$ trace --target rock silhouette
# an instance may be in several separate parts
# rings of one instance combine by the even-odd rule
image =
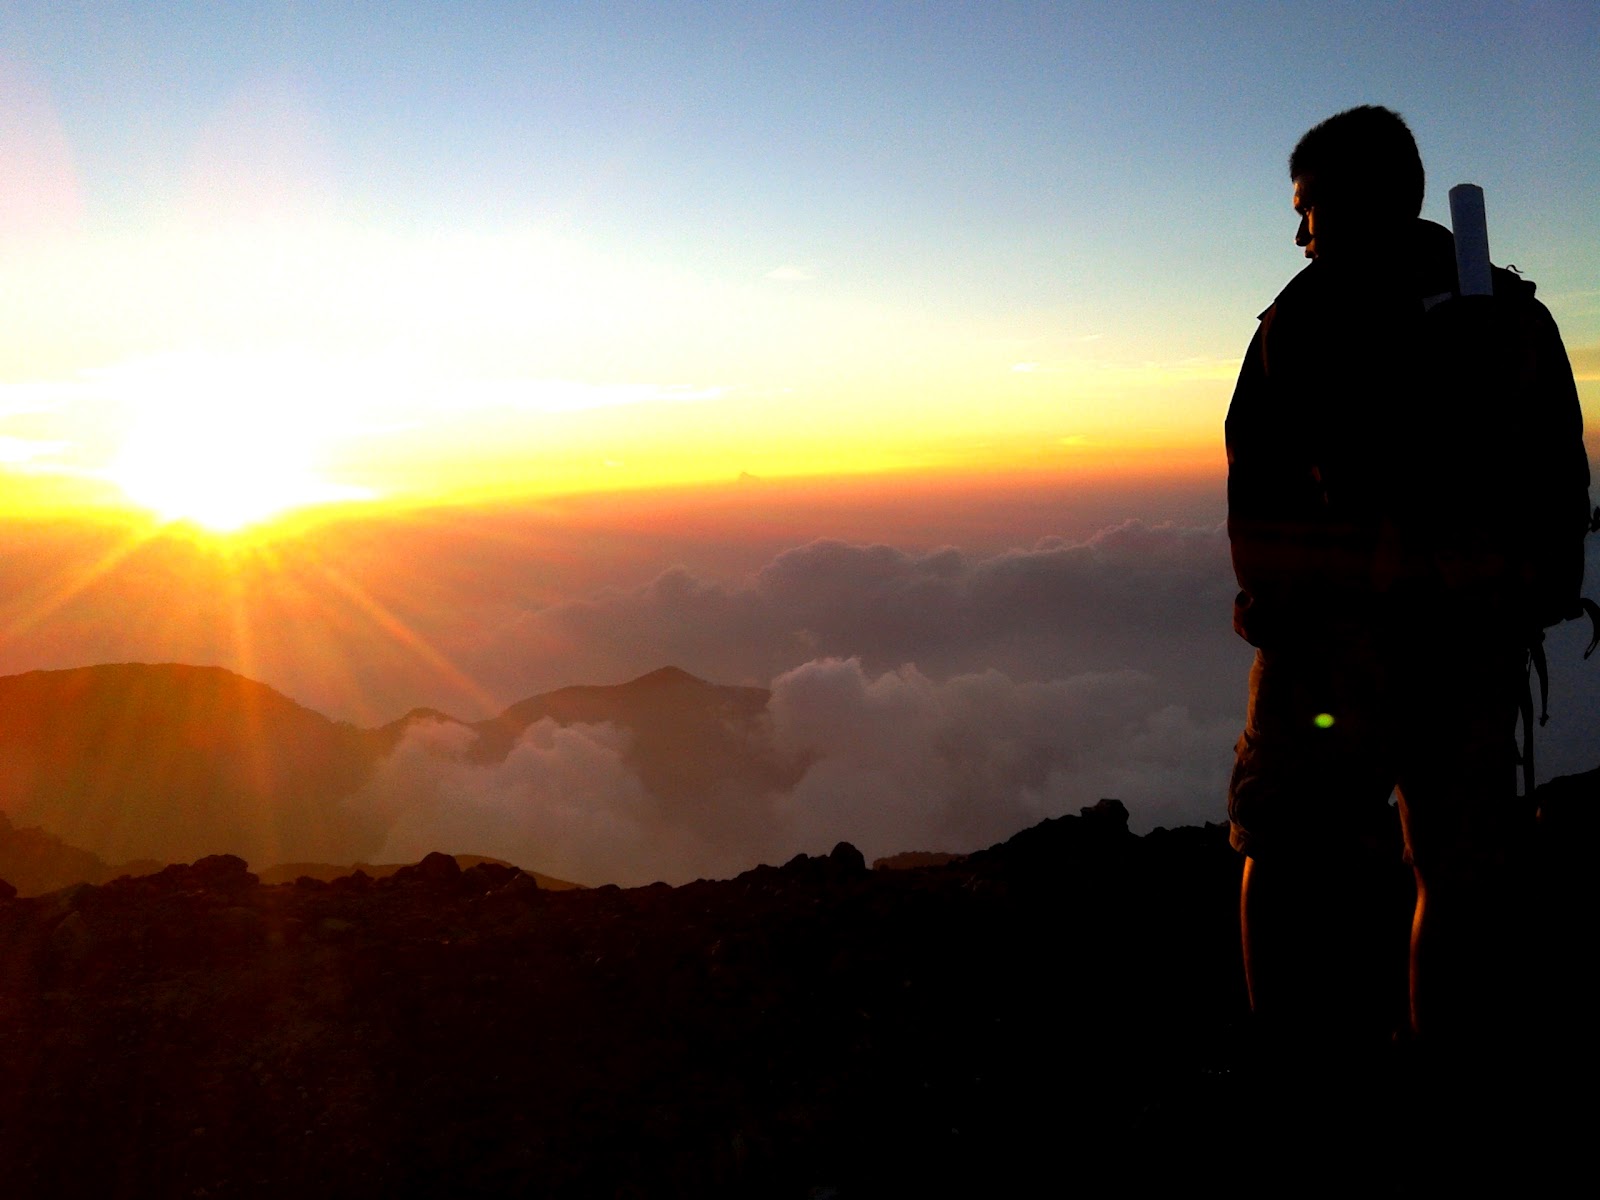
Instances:
[[[433,856],[378,880],[366,874],[263,886],[238,858],[216,856],[142,877],[0,902],[0,1147],[9,1195],[793,1196],[1021,1195],[1043,1181],[1089,1195],[1170,1186],[1214,1166],[1248,1093],[1238,1044],[1244,1011],[1235,922],[1239,865],[1221,825],[1130,835],[1121,806],[1105,802],[948,865],[871,872],[851,846],[714,882],[550,892],[511,866]],[[1410,1095],[1390,1083],[1362,1095],[1359,1132],[1340,1159],[1375,1171],[1396,1148]],[[1577,1079],[1592,1065],[1590,991],[1549,1007],[1540,1053]],[[1577,972],[1558,953],[1596,914],[1576,886],[1545,893],[1568,907],[1537,935],[1548,967],[1535,989],[1575,988]],[[1600,800],[1599,773],[1567,786],[1556,808]]]
[[[411,865],[403,863],[387,863],[377,864],[362,862],[347,865],[301,862],[274,865],[259,872],[260,881],[264,884],[294,883],[303,878],[327,883],[360,872],[372,879],[381,879],[397,873]],[[539,887],[548,890],[569,890],[586,886],[528,870],[525,874]],[[481,864],[504,867],[515,866],[502,860],[479,855],[460,854],[451,856],[461,870],[467,870]]]
[[[1088,1144],[1125,1135],[1148,1067],[1236,1006],[1226,925],[1233,864],[1219,827],[1173,885],[1207,879],[1158,969],[1205,975],[1171,1032],[1152,1042],[1151,982],[1105,971],[1104,870],[1038,872],[1001,846],[979,865],[871,872],[853,846],[688,886],[546,892],[513,867],[433,856],[391,875],[263,886],[239,859],[220,855],[146,876],[0,903],[0,1141],[11,1195],[282,1194],[796,1195],[982,1176],[1003,1181],[1071,1129]],[[1155,844],[1068,817],[1040,832],[1086,865],[1098,856],[1077,842]],[[1100,1031],[1086,1058],[1080,1039],[1086,1026]]]

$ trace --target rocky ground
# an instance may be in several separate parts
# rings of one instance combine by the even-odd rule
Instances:
[[[465,871],[442,854],[388,877],[262,885],[237,858],[215,857],[146,876],[0,903],[0,1157],[10,1197],[449,1196],[922,1196],[1137,1193],[1238,1169],[1240,1104],[1249,1094],[1235,916],[1239,866],[1220,825],[1132,836],[1115,802],[1024,831],[1002,846],[945,865],[869,872],[854,849],[678,887],[544,891],[517,869],[485,863]],[[1571,993],[1578,971],[1544,981]],[[1552,1019],[1579,1022],[1578,1000]]]

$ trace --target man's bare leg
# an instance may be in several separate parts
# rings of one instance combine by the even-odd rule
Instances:
[[[1269,1169],[1303,1174],[1307,1163],[1356,1165],[1348,1148],[1373,1142],[1372,1114],[1382,1110],[1382,1097],[1352,1108],[1348,1096],[1370,1092],[1379,1078],[1390,1029],[1402,1016],[1404,906],[1388,886],[1393,878],[1342,863],[1339,868],[1246,857],[1241,887],[1241,929],[1246,981],[1255,1022],[1249,1070],[1259,1085],[1251,1092],[1251,1117]],[[1329,1178],[1330,1194],[1349,1194],[1354,1185],[1335,1170]]]
[[[1241,932],[1246,981],[1252,1010],[1274,1033],[1310,1047],[1382,1038],[1399,1014],[1401,910],[1389,906],[1395,901],[1387,877],[1356,864],[1339,866],[1268,862],[1247,856],[1241,886]]]
[[[1514,952],[1513,915],[1509,910],[1510,894],[1503,878],[1452,877],[1444,872],[1416,870],[1417,901],[1412,924],[1410,967],[1410,1020],[1413,1033],[1434,1043],[1467,1052],[1488,1051],[1503,1043],[1516,1019],[1510,1007],[1520,988],[1521,967]]]
[[[1418,1166],[1443,1190],[1525,1193],[1530,1190],[1527,1173],[1537,1162],[1525,1152],[1542,1140],[1535,1126],[1548,1115],[1526,1100],[1539,1093],[1532,1061],[1522,1054],[1519,1040],[1527,1026],[1528,962],[1519,941],[1514,889],[1503,874],[1486,879],[1419,870],[1411,946],[1410,1015],[1415,1044],[1413,1083],[1419,1086],[1419,1122],[1411,1136]]]
[[[1241,886],[1240,920],[1244,967],[1251,1010],[1260,1017],[1293,1005],[1290,997],[1295,989],[1286,976],[1291,974],[1284,958],[1290,948],[1284,947],[1282,897],[1275,895],[1271,870],[1252,857],[1245,857]]]

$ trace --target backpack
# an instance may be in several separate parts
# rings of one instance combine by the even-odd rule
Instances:
[[[1545,629],[1587,615],[1594,629],[1584,659],[1600,645],[1600,606],[1582,596],[1585,535],[1600,528],[1600,508],[1590,510],[1588,462],[1582,439],[1582,418],[1573,374],[1553,318],[1535,297],[1535,285],[1515,270],[1490,267],[1480,189],[1462,184],[1450,192],[1458,271],[1457,288],[1423,302],[1424,358],[1433,374],[1434,416],[1442,445],[1434,447],[1454,475],[1449,512],[1431,514],[1444,528],[1435,531],[1433,552],[1447,574],[1453,561],[1494,572],[1495,602],[1526,643],[1524,685],[1518,711],[1523,733],[1520,759],[1526,796],[1534,792],[1533,680],[1539,681],[1541,727],[1548,721],[1548,665],[1543,646]]]

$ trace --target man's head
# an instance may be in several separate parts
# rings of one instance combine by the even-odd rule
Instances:
[[[1399,114],[1378,106],[1361,106],[1338,113],[1310,129],[1299,141],[1289,159],[1289,174],[1295,185],[1294,204],[1302,218],[1296,241],[1310,258],[1343,257],[1382,247],[1397,238],[1421,211],[1426,176],[1413,136]]]

